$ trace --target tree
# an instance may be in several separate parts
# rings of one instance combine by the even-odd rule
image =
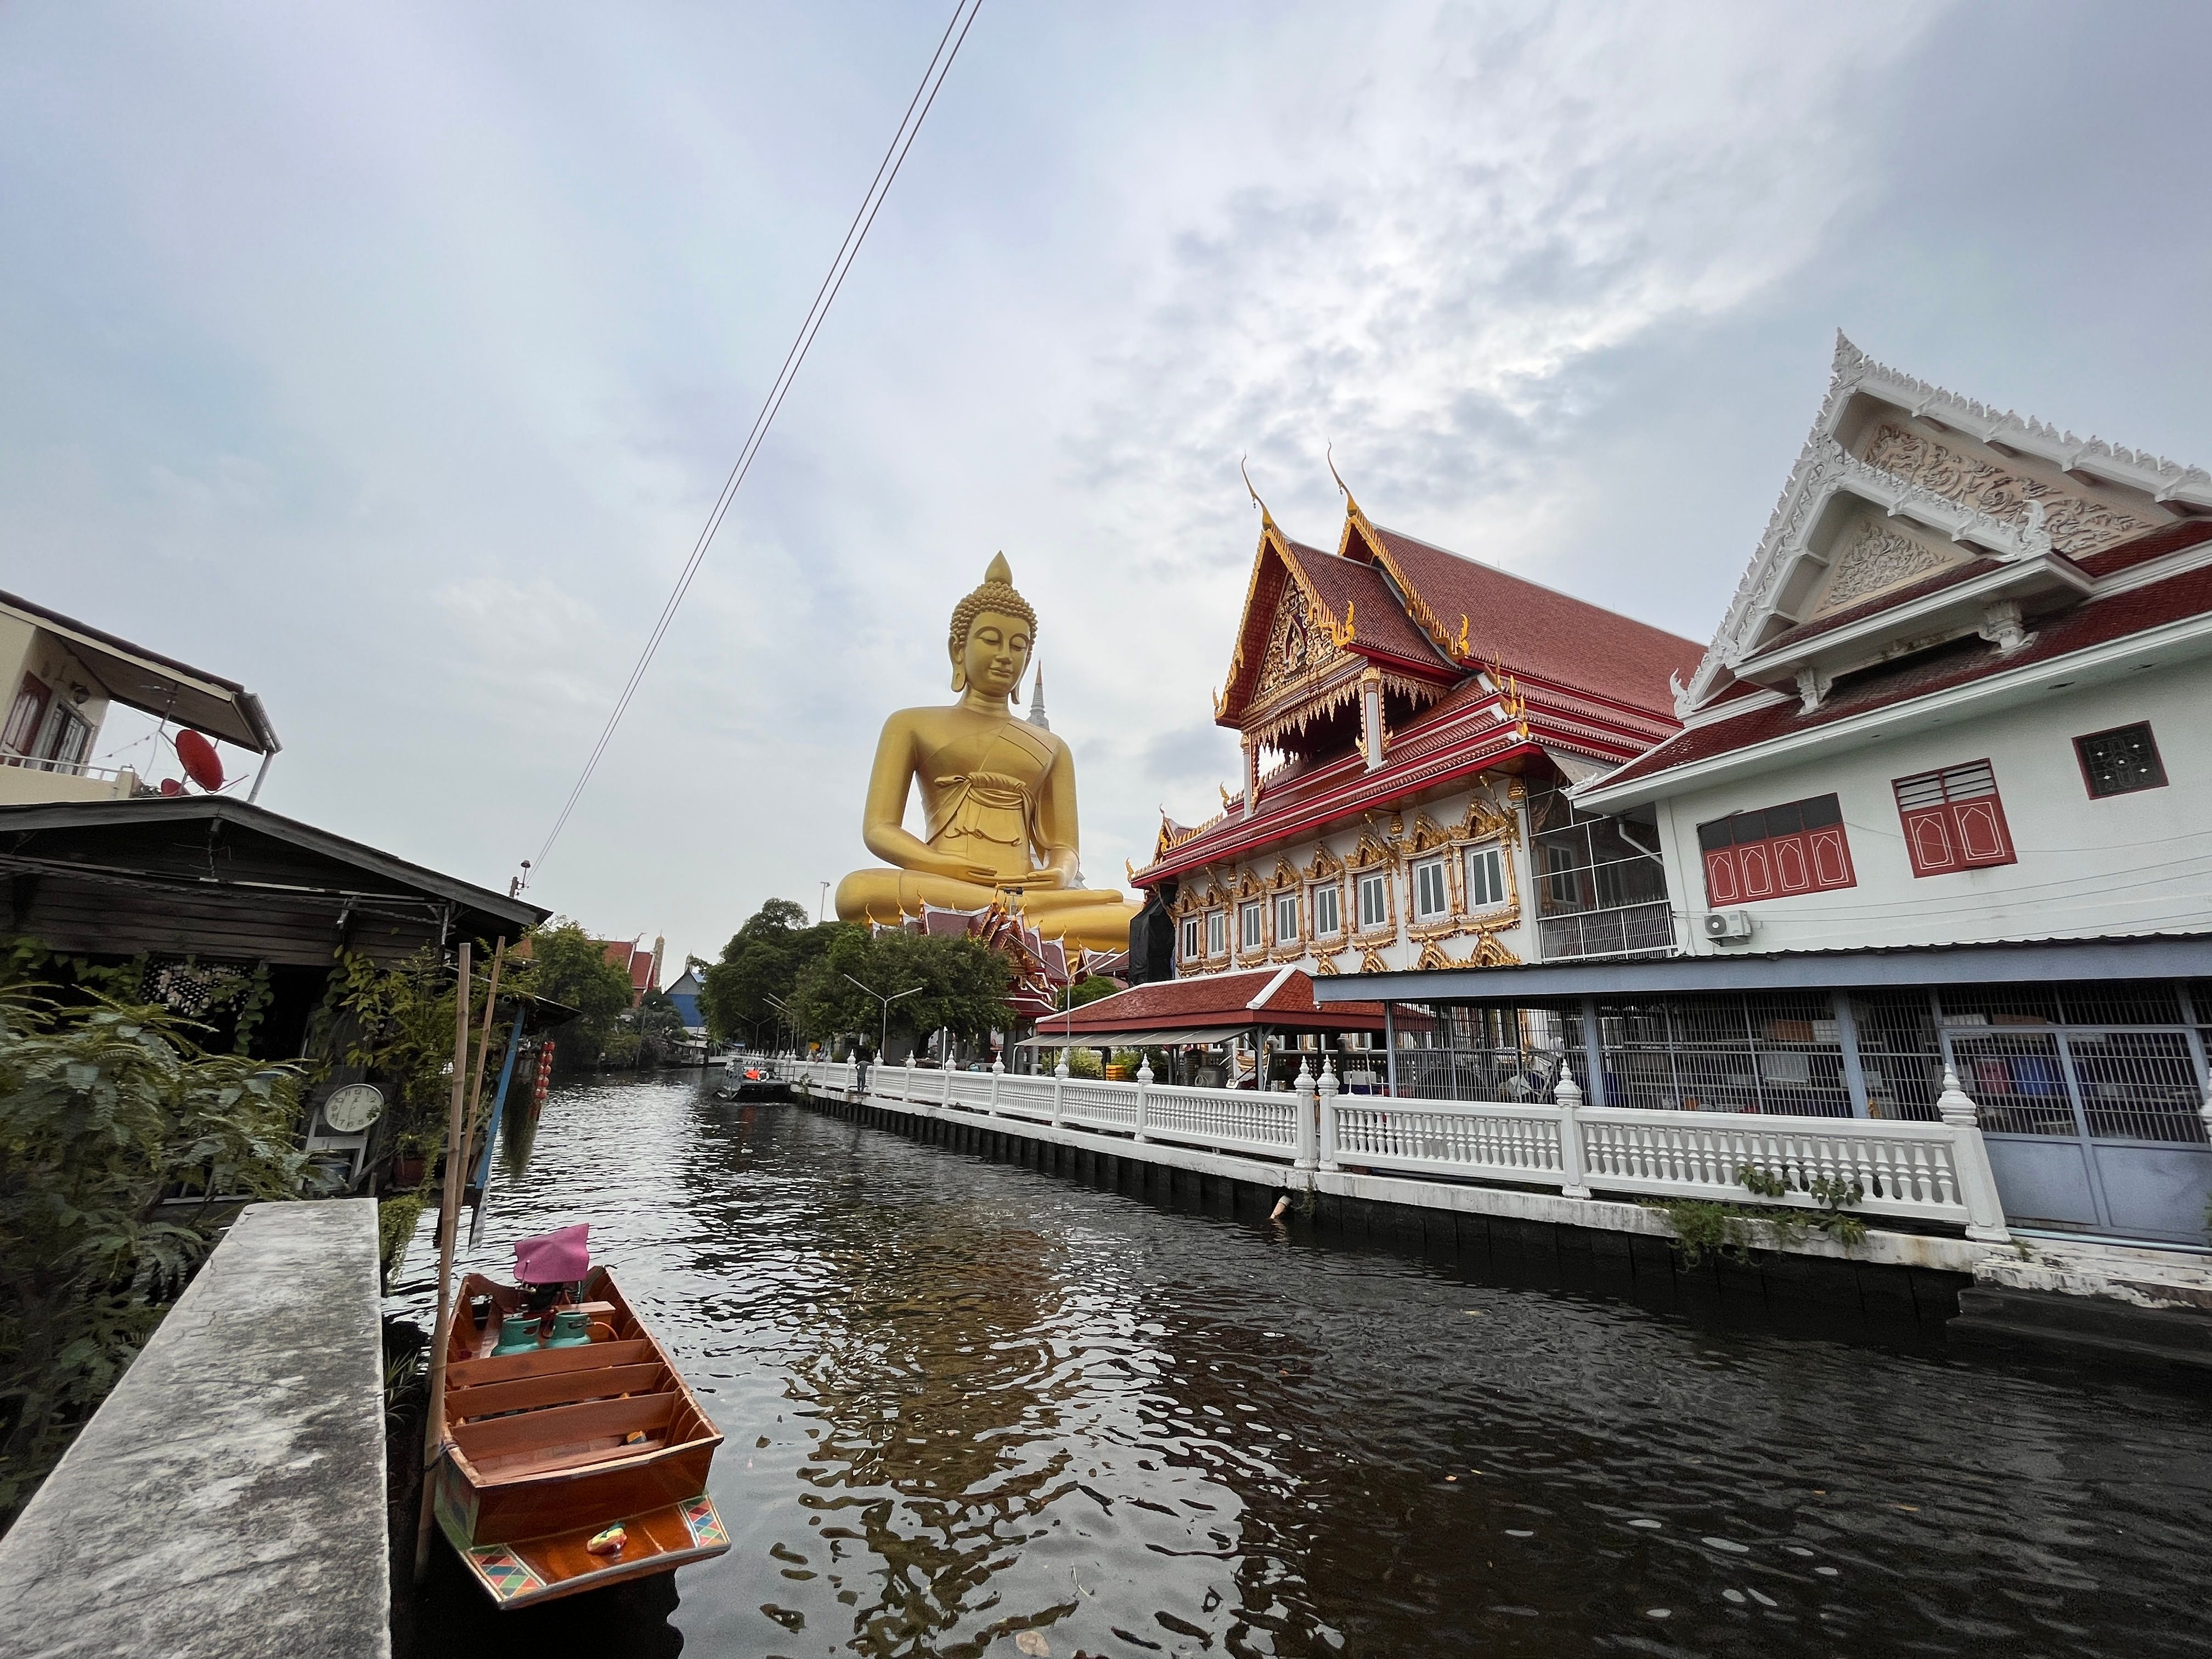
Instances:
[[[759,1034],[787,1022],[788,1017],[778,1003],[790,1004],[800,977],[842,935],[865,932],[838,921],[807,927],[803,908],[792,901],[772,897],[743,925],[724,949],[720,961],[708,970],[700,1001],[710,1038],[718,1043],[757,1039]]]
[[[294,1141],[301,1075],[289,1066],[202,1051],[185,1032],[207,1033],[162,1009],[106,1000],[61,1010],[20,985],[0,992],[0,1516],[29,1492],[136,1355],[232,1212],[232,1205],[164,1206],[164,1195],[179,1190],[209,1200],[296,1198],[308,1170]]]
[[[863,1036],[873,1045],[885,1020],[882,1003],[851,981],[856,980],[883,996],[915,992],[890,1004],[888,1024],[892,1030],[918,1036],[945,1028],[971,1040],[1012,1022],[1006,998],[1012,983],[1012,969],[1003,955],[971,939],[930,937],[892,929],[871,936],[852,927],[799,976],[791,1001],[802,1036],[823,1040],[842,1033]]]
[[[1063,994],[1060,1006],[1065,1009],[1077,1008],[1119,993],[1123,988],[1112,980],[1102,975],[1093,975],[1070,987]]]
[[[562,1064],[590,1065],[608,1054],[621,1058],[635,1052],[635,1033],[623,1029],[620,1021],[632,1006],[633,988],[627,971],[608,961],[602,945],[590,938],[578,923],[562,917],[531,933],[528,967],[516,971],[517,988],[582,1011],[580,1018],[558,1030],[556,1054]]]

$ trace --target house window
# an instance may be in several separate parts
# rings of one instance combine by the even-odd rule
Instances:
[[[1200,960],[1202,937],[1200,918],[1192,915],[1183,920],[1182,933],[1182,955],[1186,961]]]
[[[1387,927],[1390,923],[1386,876],[1379,872],[1360,875],[1357,883],[1359,927],[1363,931]]]
[[[1298,900],[1294,893],[1279,895],[1275,901],[1275,938],[1279,945],[1294,944],[1299,937]]]
[[[1207,913],[1206,919],[1206,955],[1216,957],[1227,954],[1227,926],[1225,911],[1217,909]]]
[[[1414,915],[1417,921],[1426,921],[1439,919],[1446,915],[1449,910],[1445,860],[1440,857],[1422,861],[1414,866]]]
[[[1467,855],[1468,896],[1469,911],[1477,912],[1502,906],[1506,902],[1501,848],[1495,846],[1471,849]]]
[[[1318,885],[1313,890],[1314,931],[1317,937],[1334,936],[1340,931],[1340,890],[1336,884],[1333,882],[1324,885]]]
[[[72,708],[58,705],[49,717],[46,734],[41,745],[41,757],[52,770],[78,773],[90,751],[94,733],[93,726]]]
[[[1893,781],[1893,787],[1914,876],[1923,877],[2016,861],[1990,764],[1984,760]]]
[[[1266,943],[1263,933],[1263,904],[1256,900],[1244,904],[1240,908],[1240,933],[1242,947],[1247,951],[1262,948]]]
[[[2138,723],[2074,738],[2074,744],[2088,793],[2094,799],[2166,787],[2168,781],[2149,724]]]
[[[52,693],[51,688],[33,676],[27,673],[8,717],[4,730],[0,730],[0,744],[10,757],[29,756]]]
[[[1709,903],[1717,908],[1789,895],[1853,887],[1856,880],[1837,795],[1832,794],[1733,815],[1697,826]]]

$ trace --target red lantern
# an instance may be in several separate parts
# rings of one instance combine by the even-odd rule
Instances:
[[[224,782],[223,769],[216,748],[209,739],[195,731],[185,729],[179,732],[174,741],[179,759],[188,776],[204,790],[211,793],[219,790]]]

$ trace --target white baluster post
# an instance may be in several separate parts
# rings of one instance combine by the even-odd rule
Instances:
[[[901,1103],[910,1107],[915,1102],[915,1061],[911,1051],[905,1060],[901,1086]]]
[[[1341,1085],[1330,1060],[1324,1059],[1316,1091],[1319,1152],[1319,1167],[1326,1171],[1337,1170],[1338,1126],[1337,1109]]]
[[[1000,1082],[1006,1071],[1002,1054],[994,1054],[991,1070],[987,1115],[997,1116],[1000,1096]]]
[[[1054,1070],[1051,1124],[1056,1129],[1061,1127],[1063,1119],[1065,1091],[1070,1073],[1066,1048],[1059,1049],[1059,1056]]]
[[[948,1054],[941,1058],[941,1092],[940,1110],[950,1110],[953,1104],[953,1083],[954,1073]]]
[[[1562,1196],[1585,1200],[1592,1195],[1587,1181],[1580,1113],[1584,1103],[1583,1091],[1571,1073],[1564,1069],[1554,1092],[1559,1112],[1559,1158],[1563,1180]]]
[[[1961,1199],[1968,1212],[1967,1238],[2003,1243],[2010,1240],[2000,1196],[1978,1122],[1976,1103],[1962,1089],[1954,1069],[1947,1066],[1936,1109],[1952,1133],[1953,1162]]]
[[[1136,1097],[1133,1139],[1139,1144],[1149,1140],[1148,1132],[1149,1093],[1153,1077],[1147,1055],[1140,1054],[1140,1065],[1135,1075]]]
[[[1302,1056],[1299,1070],[1294,1080],[1295,1146],[1294,1167],[1303,1170],[1314,1170],[1317,1164],[1316,1146],[1317,1099],[1316,1083]]]

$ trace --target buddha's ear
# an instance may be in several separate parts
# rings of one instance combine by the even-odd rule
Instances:
[[[967,686],[967,678],[964,669],[964,665],[956,661],[953,667],[951,683],[951,689],[957,693],[964,692]]]

